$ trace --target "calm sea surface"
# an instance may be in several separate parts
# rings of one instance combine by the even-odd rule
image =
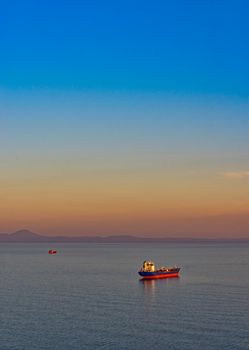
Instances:
[[[0,244],[0,350],[26,350],[47,349],[51,350],[102,349],[139,349],[143,350],[168,349],[194,350],[249,349],[249,244],[243,244],[116,244],[54,244],[53,246],[45,244]],[[144,282],[140,281],[137,272],[144,259],[153,259],[158,266],[178,264],[182,267],[181,278],[159,280]],[[58,248],[58,254],[54,256],[47,255],[48,248]]]

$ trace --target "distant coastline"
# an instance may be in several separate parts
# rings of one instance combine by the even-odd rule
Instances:
[[[207,243],[218,242],[223,243],[249,242],[249,238],[228,238],[230,239],[222,238],[190,238],[180,237],[176,238],[172,237],[142,237],[130,235],[121,235],[99,236],[71,236],[73,237],[65,236],[47,236],[35,233],[25,229],[26,230],[20,230],[13,233],[8,234],[4,233],[0,233],[0,243],[47,243],[51,242],[66,243],[75,243],[79,242],[86,243],[148,243],[158,242],[167,243]]]

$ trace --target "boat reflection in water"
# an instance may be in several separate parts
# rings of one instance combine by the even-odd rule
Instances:
[[[156,284],[158,281],[154,280],[149,280],[141,279],[138,281],[141,288],[141,293],[144,295],[146,303],[150,303],[155,300],[156,294],[157,290],[156,292],[157,287]]]
[[[142,285],[145,292],[149,294],[154,294],[156,289],[156,285],[157,281],[154,279],[147,280],[145,279],[140,279],[139,281],[141,285]]]
[[[144,296],[146,301],[150,304],[156,300],[160,295],[167,293],[168,287],[170,291],[172,287],[175,288],[174,286],[178,285],[180,282],[180,277],[174,277],[176,278],[155,279],[145,279],[143,278],[138,280],[141,290]]]

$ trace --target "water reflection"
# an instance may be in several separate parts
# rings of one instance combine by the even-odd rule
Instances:
[[[149,280],[144,279],[140,279],[139,282],[140,285],[142,290],[143,290],[145,296],[149,297],[153,300],[158,291],[163,289],[163,288],[178,284],[180,280],[180,277],[175,277],[175,278],[155,279],[147,279]]]
[[[156,282],[158,281],[151,279],[153,280],[146,280],[140,279],[139,282],[142,296],[143,294],[143,299],[147,307],[152,307],[155,301],[156,295],[156,290],[157,286]]]
[[[156,290],[156,282],[159,282],[153,279],[149,280],[142,279],[138,282],[143,286],[144,293],[148,295],[154,295]]]

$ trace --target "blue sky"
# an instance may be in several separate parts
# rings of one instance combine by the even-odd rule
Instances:
[[[241,1],[107,1],[7,0],[0,3],[0,197],[0,232],[8,232],[25,227],[44,233],[113,234],[201,235],[225,237],[234,237],[238,234],[249,237],[249,171],[248,160],[249,138],[249,50],[248,1]],[[235,231],[239,222],[240,232]]]
[[[0,40],[1,44],[0,67],[0,87],[12,89],[17,88],[37,88],[74,89],[156,91],[164,91],[181,94],[221,94],[247,97],[249,90],[249,48],[248,39],[249,35],[248,16],[249,5],[246,0],[232,1],[147,1],[88,1],[42,0],[34,1],[28,0],[16,1],[1,1],[0,22]]]

